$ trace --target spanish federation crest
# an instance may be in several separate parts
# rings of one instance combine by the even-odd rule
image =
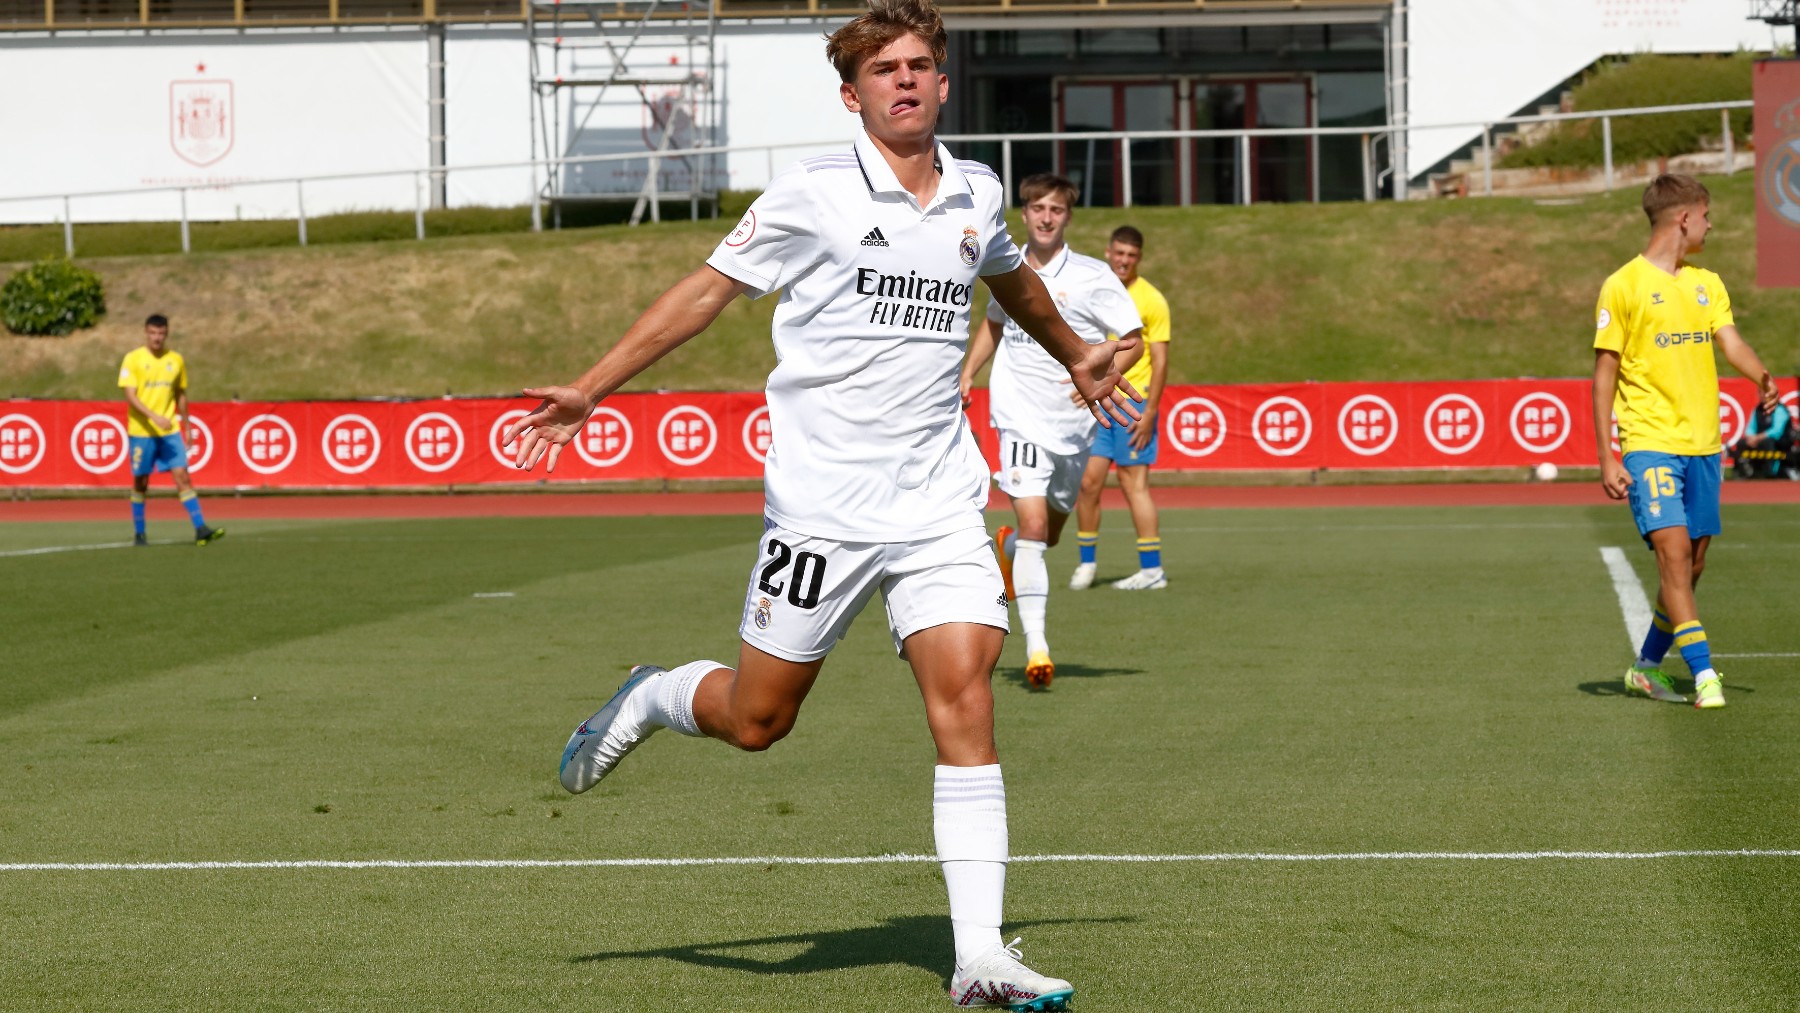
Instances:
[[[203,167],[217,162],[230,152],[235,141],[233,86],[229,80],[175,81],[170,83],[170,141],[175,154],[191,164]]]

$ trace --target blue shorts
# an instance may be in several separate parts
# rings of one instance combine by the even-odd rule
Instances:
[[[1634,520],[1648,545],[1650,532],[1665,528],[1686,526],[1691,540],[1718,534],[1722,531],[1720,516],[1721,455],[1691,456],[1677,455],[1654,451],[1635,451],[1623,455],[1624,466],[1633,480],[1628,496]]]
[[[170,471],[180,468],[186,468],[188,464],[184,441],[178,433],[164,436],[132,436],[128,438],[131,474],[138,477],[150,475],[155,471]]]
[[[1091,450],[1091,456],[1107,459],[1122,467],[1151,465],[1156,461],[1159,442],[1159,432],[1153,429],[1151,439],[1141,451],[1131,448],[1131,431],[1129,427],[1120,426],[1115,419],[1111,428],[1098,427]],[[1145,408],[1145,401],[1133,401],[1133,406],[1141,414]]]

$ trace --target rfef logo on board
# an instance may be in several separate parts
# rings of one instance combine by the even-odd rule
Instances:
[[[233,83],[228,80],[189,80],[170,82],[170,142],[175,154],[191,164],[201,168],[216,163],[230,152],[235,143]]]
[[[381,447],[380,432],[374,422],[361,414],[347,413],[336,417],[327,424],[322,434],[321,448],[328,465],[340,473],[348,475],[360,474],[368,470],[378,459]]]
[[[0,472],[17,475],[31,472],[43,459],[46,441],[43,428],[34,418],[20,414],[8,414],[0,417]]]
[[[768,450],[772,442],[772,429],[768,406],[764,405],[751,412],[744,423],[742,435],[745,448],[752,458],[761,463],[766,463]]]
[[[673,463],[686,466],[699,464],[712,455],[717,443],[717,429],[711,415],[696,406],[683,405],[672,409],[663,416],[658,428],[658,442],[663,455]]]
[[[602,406],[596,408],[582,430],[572,442],[579,457],[592,467],[604,469],[615,466],[625,459],[632,447],[633,435],[630,423],[622,413],[610,407]]]
[[[1721,440],[1725,447],[1729,447],[1741,437],[1746,427],[1745,409],[1733,398],[1721,391],[1719,411]]]
[[[451,416],[438,412],[427,412],[413,419],[406,429],[402,442],[408,459],[421,470],[433,473],[443,472],[454,466],[461,457],[464,447],[464,436],[460,425]]]
[[[196,472],[205,467],[212,458],[215,445],[211,428],[198,417],[190,414],[188,419],[191,429],[183,436],[192,437],[186,440],[186,453],[187,467],[190,472]]]
[[[269,413],[254,416],[245,423],[238,433],[237,446],[240,461],[251,470],[265,476],[280,473],[292,463],[298,448],[297,435],[292,425],[278,414]]]
[[[88,415],[78,421],[70,431],[71,453],[78,466],[91,474],[100,475],[109,473],[125,463],[127,456],[127,432],[124,423],[109,415],[96,413]]]
[[[1572,417],[1565,403],[1555,395],[1540,391],[1527,394],[1515,404],[1510,417],[1510,426],[1514,440],[1525,450],[1537,453],[1547,453],[1555,450],[1566,441],[1572,428]]]
[[[1301,451],[1309,441],[1312,431],[1312,420],[1309,412],[1301,402],[1288,396],[1277,396],[1265,400],[1256,410],[1251,422],[1252,435],[1258,445],[1268,454],[1282,457],[1291,456]]]
[[[1367,394],[1354,397],[1345,403],[1338,416],[1338,430],[1340,438],[1346,448],[1361,456],[1376,456],[1387,450],[1397,437],[1399,425],[1397,413],[1390,402],[1378,395]]]
[[[1480,443],[1485,429],[1485,419],[1479,405],[1467,395],[1452,393],[1440,396],[1427,407],[1424,423],[1425,436],[1430,445],[1442,453],[1454,456],[1468,453]]]
[[[1217,451],[1225,439],[1228,427],[1222,411],[1214,400],[1203,397],[1190,397],[1179,402],[1168,412],[1165,430],[1172,445],[1182,453],[1194,457],[1205,457]]]

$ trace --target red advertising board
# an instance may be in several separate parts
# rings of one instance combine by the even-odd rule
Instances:
[[[761,392],[618,394],[601,406],[551,474],[518,472],[499,440],[532,403],[522,399],[455,399],[401,402],[216,402],[195,404],[188,468],[201,488],[370,488],[675,478],[760,478],[770,438],[770,418]],[[1589,383],[1583,379],[1171,386],[1163,394],[1158,470],[1453,469],[1537,464],[1590,465],[1595,461]],[[67,488],[121,486],[129,481],[123,402],[0,401],[0,487]],[[1737,438],[1756,399],[1753,385],[1736,377],[1722,380],[1720,418],[1727,445]],[[990,462],[997,459],[997,440],[987,421],[987,391],[977,389],[968,418]],[[1786,403],[1796,408],[1795,381],[1781,380]]]
[[[1756,61],[1754,73],[1754,144],[1757,155],[1757,284],[1761,287],[1800,287],[1800,61],[1790,59]]]

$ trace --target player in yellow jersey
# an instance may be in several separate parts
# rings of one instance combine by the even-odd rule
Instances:
[[[1144,324],[1142,334],[1148,354],[1138,358],[1126,374],[1128,380],[1146,399],[1135,404],[1141,415],[1130,427],[1098,430],[1085,470],[1077,502],[1078,546],[1081,557],[1068,585],[1075,590],[1091,587],[1097,570],[1097,545],[1101,519],[1100,499],[1109,470],[1116,466],[1136,532],[1139,571],[1113,584],[1123,590],[1160,589],[1168,586],[1161,559],[1157,509],[1149,487],[1148,472],[1158,453],[1158,407],[1167,377],[1170,334],[1170,307],[1160,291],[1137,273],[1145,240],[1139,230],[1127,224],[1113,231],[1104,258],[1128,291]]]
[[[1777,402],[1775,380],[1736,329],[1726,289],[1717,274],[1688,264],[1684,257],[1703,251],[1710,224],[1708,190],[1691,176],[1664,174],[1651,181],[1642,200],[1652,231],[1646,251],[1605,280],[1598,302],[1593,393],[1596,434],[1603,489],[1611,499],[1628,499],[1640,534],[1656,555],[1660,587],[1653,624],[1624,680],[1628,690],[1660,700],[1685,702],[1660,667],[1669,647],[1677,646],[1695,679],[1695,707],[1724,707],[1721,678],[1712,667],[1707,636],[1697,614],[1694,588],[1702,573],[1710,537],[1720,532],[1721,442],[1715,344],[1732,367],[1758,384],[1763,405]],[[1616,413],[1622,461],[1611,454],[1608,416]]]
[[[169,328],[167,318],[155,313],[145,321],[145,345],[127,354],[121,364],[118,385],[123,389],[128,408],[128,439],[133,486],[131,498],[135,546],[147,545],[145,501],[153,471],[167,471],[177,486],[179,498],[194,524],[196,544],[204,546],[224,535],[224,530],[206,525],[187,468],[186,446],[183,436],[190,428],[186,391],[187,378],[183,356],[167,347]]]

